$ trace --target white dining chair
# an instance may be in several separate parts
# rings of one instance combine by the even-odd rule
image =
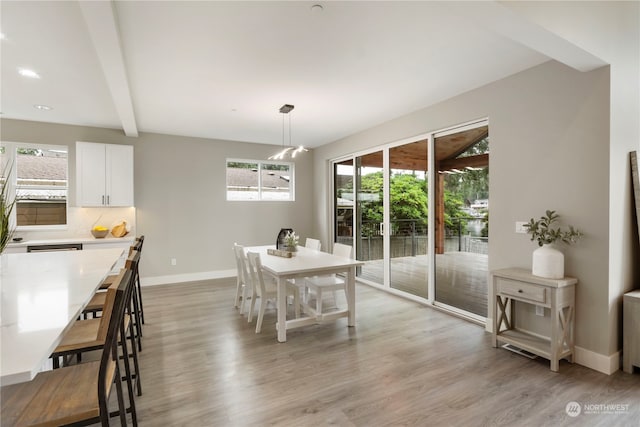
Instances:
[[[258,314],[255,333],[260,333],[267,304],[270,299],[277,307],[277,284],[273,281],[265,281],[262,268],[262,264],[259,253],[253,252],[247,252],[247,263],[249,276],[254,290],[250,306],[248,318],[250,322],[254,310],[256,299],[260,299]],[[286,287],[287,289],[286,296],[292,295],[293,297],[295,316],[297,319],[300,315],[300,310],[299,291],[297,286],[287,282]]]
[[[301,302],[304,303],[306,302],[306,289],[304,279],[299,280],[293,279],[289,279],[289,282],[297,286],[299,290],[301,297]],[[319,251],[321,250],[321,244],[320,240],[312,238],[306,238],[305,243],[305,248],[314,250]]]
[[[235,300],[234,307],[239,308],[240,315],[244,313],[246,301],[250,297],[252,292],[250,279],[247,267],[246,257],[244,251],[244,247],[234,242],[234,253],[237,269],[237,279]]]
[[[334,301],[336,301],[336,291],[343,290],[346,297],[346,283],[345,278],[334,274],[330,275],[309,277],[305,278],[305,285],[304,302],[307,303],[309,299],[308,294],[315,293],[316,302],[315,313],[316,317],[321,317],[323,313],[323,292],[328,291],[333,291]],[[341,257],[348,258],[352,258],[352,248],[351,246],[339,243],[334,243],[333,254]]]
[[[312,238],[306,238],[305,245],[305,247],[311,249],[319,251],[321,250],[321,244],[320,240]]]

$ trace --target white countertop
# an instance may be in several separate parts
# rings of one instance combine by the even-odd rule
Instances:
[[[0,309],[0,384],[4,385],[31,380],[41,369],[71,323],[75,320],[100,284],[124,252],[122,248],[117,249],[99,249],[88,251],[70,251],[12,254],[5,254],[1,256],[0,285],[1,304]]]
[[[23,240],[19,242],[12,242],[8,243],[7,247],[11,248],[32,246],[39,245],[70,244],[76,243],[89,244],[105,244],[123,242],[133,242],[136,236],[132,234],[127,234],[126,236],[118,238],[110,236],[110,235],[104,238],[94,238],[92,235],[70,238],[40,239]]]

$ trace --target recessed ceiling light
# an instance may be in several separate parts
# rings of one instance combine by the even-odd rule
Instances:
[[[319,4],[315,4],[311,6],[311,11],[314,13],[321,13],[323,10],[323,6]]]
[[[30,69],[23,68],[19,68],[18,70],[19,74],[25,77],[40,79],[40,75],[36,72]]]
[[[52,110],[53,108],[49,106],[45,105],[37,104],[33,107],[39,110],[46,111]]]

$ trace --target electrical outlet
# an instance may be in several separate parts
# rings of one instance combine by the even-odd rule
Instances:
[[[526,222],[517,221],[515,224],[515,232],[521,234],[525,234],[527,233],[527,229],[525,227]]]
[[[177,264],[177,259],[175,258],[171,258],[171,264],[172,266],[176,266]]]
[[[544,307],[536,305],[536,315],[539,316],[544,316]]]

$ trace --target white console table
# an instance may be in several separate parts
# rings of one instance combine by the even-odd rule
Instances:
[[[633,373],[633,367],[640,367],[640,290],[636,290],[625,294],[623,298],[623,371],[629,373]]]
[[[575,287],[578,281],[574,278],[566,277],[562,279],[548,279],[532,275],[529,271],[522,269],[503,269],[490,272],[494,296],[493,346],[497,348],[500,342],[510,344],[550,360],[550,367],[552,371],[557,372],[559,368],[559,360],[565,358],[572,362],[574,351]],[[515,305],[521,303],[535,305],[550,309],[548,337],[541,336],[517,329],[515,325]]]

